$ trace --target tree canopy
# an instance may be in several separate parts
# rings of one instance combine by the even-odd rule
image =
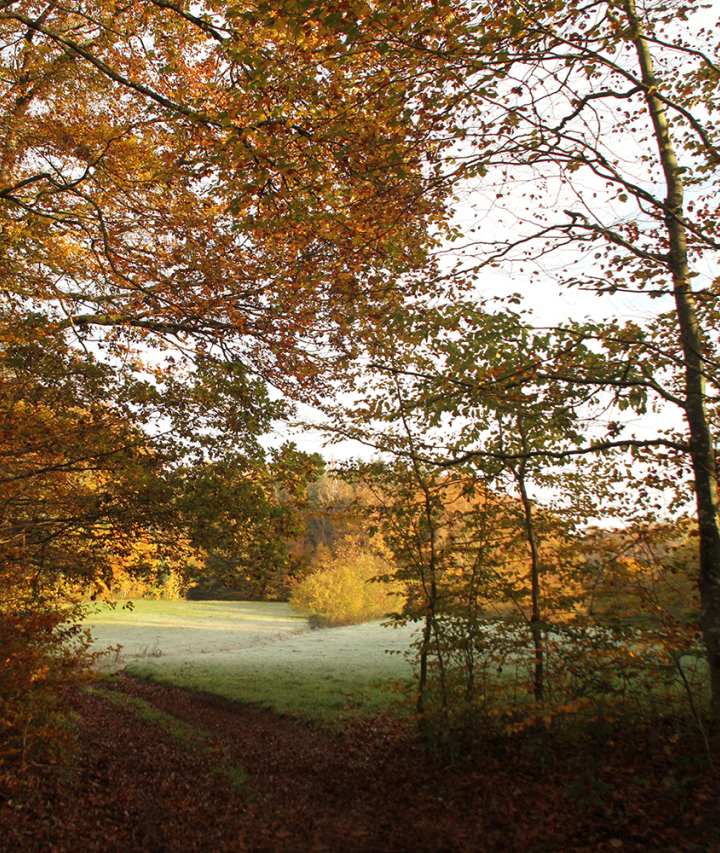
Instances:
[[[431,188],[425,170],[432,133],[422,122],[409,121],[409,105],[420,96],[421,82],[404,81],[403,58],[384,59],[374,28],[362,33],[356,20],[368,11],[364,4],[131,2],[48,4],[19,0],[0,8],[0,394],[2,398],[0,504],[0,596],[4,620],[28,619],[33,609],[46,608],[55,627],[68,615],[56,607],[73,583],[109,582],[113,565],[139,542],[151,541],[158,554],[192,543],[227,555],[224,570],[260,572],[272,587],[271,572],[286,565],[285,539],[295,532],[297,511],[285,499],[319,474],[319,460],[288,448],[267,458],[258,439],[288,407],[267,389],[271,385],[292,398],[314,399],[325,387],[334,361],[351,355],[350,331],[355,316],[380,317],[397,302],[397,276],[424,263],[429,246],[426,222],[443,215],[442,196]]]
[[[19,2],[6,4],[0,13],[3,124],[0,157],[2,376],[6,387],[5,456],[25,466],[8,478],[46,489],[48,472],[115,465],[130,446],[167,464],[218,459],[237,452],[256,465],[263,457],[256,439],[284,409],[268,397],[266,383],[306,400],[321,391],[332,359],[347,357],[353,316],[378,316],[396,301],[397,274],[423,263],[428,243],[425,222],[443,213],[439,197],[430,190],[424,172],[430,130],[406,119],[418,86],[401,82],[403,59],[384,60],[374,30],[362,35],[355,19],[364,7],[209,3],[199,8],[162,2],[72,4],[68,7]],[[18,400],[33,385],[44,400],[21,422]]]

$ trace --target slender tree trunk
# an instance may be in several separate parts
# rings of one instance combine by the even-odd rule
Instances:
[[[428,531],[430,551],[427,570],[422,547],[422,537],[418,534],[418,563],[427,607],[420,658],[420,676],[416,709],[426,741],[428,731],[425,700],[427,694],[429,651],[431,639],[435,642],[442,701],[441,709],[444,722],[446,718],[447,706],[447,696],[445,670],[437,619],[437,553],[436,548],[437,530],[434,517],[432,496],[420,463],[420,455],[416,452],[414,436],[405,415],[405,405],[401,389],[396,379],[397,398],[400,404],[403,424],[411,450],[412,465],[416,480],[423,493],[424,513]]]
[[[685,381],[685,409],[690,441],[699,528],[700,562],[701,623],[710,672],[713,716],[720,724],[720,528],[718,522],[720,499],[712,437],[706,405],[706,372],[703,340],[697,317],[695,298],[690,282],[687,245],[683,208],[683,181],[672,142],[667,114],[663,102],[655,95],[658,85],[648,44],[633,0],[627,0],[626,9],[640,66],[646,101],[651,118],[667,189],[665,205],[665,220],[670,249],[668,262],[672,278],[678,326],[684,361]]]
[[[540,599],[539,553],[535,533],[535,528],[531,502],[528,496],[525,480],[525,461],[523,460],[515,472],[524,512],[524,519],[526,534],[531,556],[531,597],[532,609],[530,621],[530,627],[534,648],[534,674],[533,683],[535,701],[542,702],[544,698],[544,651],[541,622]]]
[[[424,720],[425,710],[425,694],[427,686],[428,676],[428,661],[429,649],[431,638],[431,619],[429,611],[426,615],[425,622],[423,629],[423,640],[420,652],[420,667],[416,710],[422,724]]]

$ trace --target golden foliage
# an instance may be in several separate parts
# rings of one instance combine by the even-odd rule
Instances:
[[[378,536],[368,544],[360,536],[342,538],[331,552],[321,546],[311,568],[311,573],[294,587],[290,600],[292,607],[299,612],[324,617],[331,625],[347,625],[382,618],[401,609],[403,601],[401,584],[388,579],[394,573],[390,553]]]

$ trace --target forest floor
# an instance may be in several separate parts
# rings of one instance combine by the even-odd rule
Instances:
[[[396,721],[384,717],[348,722],[339,730],[319,727],[268,711],[121,675],[115,683],[72,693],[69,700],[76,713],[77,747],[70,764],[8,768],[0,773],[0,849],[5,853],[240,853],[246,851],[276,853],[446,853],[583,853],[587,851],[720,852],[720,780],[712,774],[696,739],[668,731],[635,729],[607,737],[540,744],[528,734],[486,742],[472,762],[447,763],[427,756]]]

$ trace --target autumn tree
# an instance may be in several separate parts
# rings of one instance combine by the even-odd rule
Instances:
[[[349,625],[383,618],[400,611],[404,602],[404,587],[396,580],[392,580],[395,570],[390,552],[380,536],[371,536],[362,533],[346,536],[336,542],[331,550],[324,547],[318,549],[307,574],[293,589],[289,600],[293,609],[308,615],[311,626]]]
[[[106,577],[111,541],[118,547],[138,536],[171,542],[173,529],[204,534],[199,500],[217,488],[233,492],[235,517],[222,523],[250,526],[267,569],[276,557],[272,538],[289,518],[267,478],[280,466],[294,468],[288,454],[268,467],[257,437],[287,409],[267,396],[268,382],[288,395],[310,398],[323,387],[329,363],[352,352],[347,336],[356,315],[379,318],[397,301],[397,274],[422,264],[428,243],[425,223],[443,212],[423,167],[430,131],[409,119],[409,106],[422,87],[404,79],[401,56],[387,64],[373,29],[363,32],[358,22],[369,10],[364,3],[180,3],[150,0],[59,5],[17,0],[0,9],[0,114],[0,347],[3,546],[3,591],[50,589],[56,579]],[[191,488],[179,503],[177,485],[183,478]],[[224,488],[215,480],[229,471]]]
[[[0,484],[0,518],[4,603],[11,597],[37,597],[63,579],[90,582],[96,574],[101,574],[108,542],[120,551],[134,527],[159,521],[170,492],[163,467],[165,460],[128,413],[106,401],[113,391],[112,374],[92,359],[86,358],[59,342],[43,323],[26,321],[20,326],[4,327],[0,380],[2,423],[0,446],[3,462]]]
[[[537,369],[552,362],[570,369],[591,357],[596,365],[602,362],[575,338],[535,331],[515,309],[460,300],[397,315],[380,330],[368,330],[364,376],[356,378],[356,404],[337,406],[332,427],[338,435],[362,440],[396,463],[361,469],[369,489],[378,493],[382,531],[394,551],[401,575],[414,591],[409,597],[425,624],[420,656],[419,689],[421,700],[426,689],[430,664],[438,667],[448,716],[451,712],[444,672],[454,656],[464,661],[468,683],[465,697],[459,701],[471,718],[475,702],[474,667],[482,668],[488,619],[505,618],[511,626],[508,638],[516,656],[527,657],[527,647],[517,648],[519,637],[532,648],[530,684],[537,703],[544,699],[548,634],[559,629],[573,609],[569,603],[580,588],[572,577],[581,559],[561,544],[602,497],[600,480],[585,484],[575,467],[564,464],[564,457],[578,451],[593,415],[593,392],[581,387],[572,395],[557,381],[538,379]],[[555,512],[533,499],[539,487],[563,493]],[[594,500],[588,500],[588,488],[595,488]]]
[[[160,431],[151,436],[144,427],[165,415],[167,400],[140,381],[129,385],[111,369],[65,345],[42,321],[26,322],[7,335],[2,353],[0,383],[3,421],[0,443],[4,469],[0,478],[0,548],[5,605],[14,596],[37,598],[65,583],[86,594],[113,583],[116,566],[145,564],[138,549],[154,554],[152,561],[182,559],[212,550],[236,553],[245,573],[253,571],[266,577],[283,564],[288,541],[299,535],[306,485],[317,477],[323,461],[287,446],[265,453],[254,438],[276,409],[264,398],[262,385],[239,413],[234,408],[243,401],[239,387],[234,393],[232,412],[223,412],[230,422],[222,423],[224,400],[219,389],[208,414],[205,404],[211,385],[183,386],[182,417],[176,419],[171,439]],[[206,456],[217,455],[220,440],[236,446],[213,463]]]
[[[102,399],[114,401],[116,416],[153,435],[152,443],[171,464],[222,459],[229,445],[246,457],[249,469],[263,461],[256,438],[283,410],[265,395],[268,381],[288,394],[310,397],[322,387],[329,362],[350,352],[348,337],[354,315],[379,318],[397,300],[397,273],[422,263],[427,245],[425,222],[442,211],[422,172],[430,130],[406,119],[420,84],[398,83],[404,59],[385,60],[373,29],[364,34],[357,22],[369,11],[364,4],[208,4],[202,7],[144,2],[61,7],[21,2],[6,4],[0,13],[3,73],[0,101],[4,117],[0,153],[2,315],[9,347],[15,330],[37,317],[47,349],[77,350],[76,370],[106,371]],[[19,382],[10,397],[24,393]]]
[[[40,318],[4,318],[0,359],[0,629],[4,651],[0,663],[0,754],[25,753],[40,735],[51,741],[61,737],[55,699],[79,663],[88,663],[87,641],[75,621],[83,614],[71,604],[95,592],[99,584],[110,580],[115,562],[127,556],[143,533],[154,528],[158,544],[173,551],[179,530],[167,509],[170,493],[162,453],[152,445],[136,421],[106,399],[113,389],[112,374],[92,359],[69,349]]]
[[[113,355],[125,353],[124,347],[176,345],[186,358],[230,360],[287,390],[318,383],[322,356],[340,348],[354,311],[381,311],[392,298],[395,273],[421,261],[425,243],[423,221],[437,206],[423,190],[422,156],[427,129],[405,120],[412,92],[395,83],[372,38],[361,35],[356,18],[363,7],[282,3],[227,7],[213,2],[198,8],[142,1],[128,6],[44,7],[18,2],[4,6],[0,18],[4,51],[2,181],[5,298],[16,307],[31,299],[73,338],[92,338]]]
[[[607,377],[607,387],[619,387],[630,396],[633,388],[679,407],[686,425],[687,434],[661,435],[653,440],[658,449],[684,450],[692,467],[700,534],[700,578],[703,630],[710,668],[716,718],[720,713],[720,540],[716,473],[708,398],[715,394],[713,325],[701,322],[714,303],[714,282],[706,279],[695,293],[691,281],[717,250],[714,198],[718,149],[713,107],[718,71],[709,30],[692,39],[678,27],[696,8],[691,4],[637,6],[631,1],[620,4],[568,4],[557,10],[520,3],[508,17],[502,47],[507,49],[499,101],[501,142],[481,151],[490,140],[490,114],[474,113],[469,167],[493,171],[511,166],[532,176],[538,186],[551,179],[558,182],[563,207],[531,203],[528,218],[539,225],[508,241],[501,251],[513,252],[529,238],[534,256],[570,243],[581,253],[579,274],[558,277],[565,283],[603,291],[641,293],[660,299],[658,317],[642,330],[633,322],[598,331],[605,348],[625,353],[627,375]],[[588,254],[597,266],[581,269]],[[480,94],[471,80],[467,90]],[[627,214],[621,207],[634,206]]]
[[[699,527],[702,627],[712,683],[714,716],[720,715],[720,539],[713,429],[717,382],[716,293],[718,131],[715,98],[719,69],[713,32],[697,23],[703,7],[696,3],[570,2],[551,5],[524,1],[515,3],[474,2],[451,4],[442,20],[422,3],[403,31],[387,29],[388,52],[432,56],[446,88],[430,107],[438,147],[429,169],[447,187],[451,204],[465,202],[447,236],[456,240],[456,266],[445,270],[445,300],[498,285],[497,269],[527,283],[526,295],[545,287],[550,299],[567,289],[595,293],[594,320],[559,330],[598,356],[568,371],[567,364],[532,364],[532,378],[560,383],[572,396],[584,388],[604,394],[608,405],[604,434],[595,427],[576,447],[513,448],[506,459],[554,458],[567,452],[593,455],[623,448],[644,458],[658,487],[676,488],[679,501],[690,496],[685,482],[691,480]],[[633,301],[633,320],[617,312],[609,297],[619,294]],[[628,417],[652,413],[660,427],[647,434],[653,419],[640,421],[645,431],[628,425]]]

